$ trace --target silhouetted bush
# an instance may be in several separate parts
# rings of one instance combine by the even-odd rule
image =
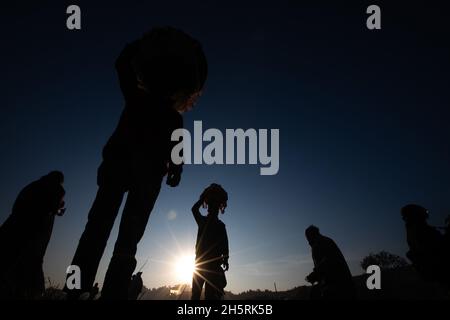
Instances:
[[[385,251],[380,252],[375,254],[371,253],[362,260],[360,264],[365,271],[370,265],[378,265],[380,268],[385,270],[390,269],[395,269],[403,267],[408,266],[408,262],[403,258],[399,256]]]

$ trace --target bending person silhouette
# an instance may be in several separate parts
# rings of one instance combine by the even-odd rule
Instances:
[[[82,292],[89,292],[95,279],[99,263],[124,196],[128,192],[127,200],[122,214],[118,236],[102,288],[102,299],[127,299],[130,280],[136,265],[135,256],[137,245],[144,233],[148,219],[160,191],[163,176],[167,175],[167,184],[175,188],[180,182],[182,167],[171,162],[171,150],[175,144],[171,139],[172,132],[183,126],[181,113],[191,109],[202,90],[207,74],[207,62],[199,42],[182,32],[172,28],[154,28],[140,39],[126,46],[116,61],[116,65],[120,86],[124,96],[126,105],[116,129],[103,149],[103,161],[99,167],[97,180],[98,188],[96,197],[88,216],[88,221],[71,264],[79,266],[82,274],[80,290],[65,290],[69,294],[68,298],[77,298]]]
[[[2,259],[0,266],[0,297],[8,299],[33,299],[41,297],[45,289],[45,280],[42,266],[45,253],[52,233],[55,215],[63,215],[65,211],[64,206],[64,198],[65,192],[63,185],[64,175],[58,171],[53,171],[26,186],[18,195],[13,206],[11,214],[0,228],[0,255]]]
[[[437,282],[447,287],[450,287],[450,277],[448,273],[450,265],[449,261],[450,255],[449,247],[446,244],[445,237],[434,227],[426,223],[429,216],[427,208],[414,204],[405,205],[401,210],[401,214],[405,223],[407,239],[409,250],[406,255],[413,265],[419,274],[424,280]]]
[[[193,276],[192,289],[192,300],[199,300],[203,286],[205,284],[205,300],[219,300],[223,298],[226,282],[225,273],[229,268],[228,260],[229,256],[228,239],[225,224],[218,219],[219,211],[223,214],[227,205],[228,196],[225,190],[219,184],[212,184],[204,190],[199,199],[191,209],[198,227],[198,232],[196,246],[196,268]],[[207,208],[208,212],[207,216],[200,215],[200,206]]]
[[[320,234],[319,230],[316,226],[311,226],[306,229],[305,234],[312,250],[312,256],[314,264],[314,271],[306,277],[307,281],[313,284],[318,283],[316,287],[317,293],[313,295],[319,299],[351,299],[355,297],[354,287],[350,270],[344,257],[337,245],[333,240]]]

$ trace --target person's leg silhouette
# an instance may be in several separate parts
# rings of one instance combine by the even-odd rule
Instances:
[[[127,299],[128,295],[128,289],[133,272],[136,266],[135,256],[137,249],[137,245],[144,234],[149,217],[160,191],[161,185],[161,178],[134,184],[129,190],[127,199],[120,223],[118,238],[116,242],[112,258],[107,271],[102,291],[102,298],[107,299]]]
[[[219,273],[213,270],[210,270],[206,273],[208,274],[207,279],[205,285],[205,300],[219,300],[221,299],[223,295],[223,291],[220,287],[220,277]]]
[[[76,299],[81,293],[90,291],[94,283],[98,267],[106,246],[109,237],[122,202],[125,190],[119,187],[103,185],[99,188],[95,199],[88,216],[88,221],[81,237],[71,265],[76,265],[80,268],[81,274],[81,290],[74,289],[66,291]]]
[[[102,257],[109,237],[122,202],[124,195],[127,190],[128,178],[125,161],[118,161],[104,160],[98,169],[97,179],[98,189],[96,196],[88,215],[88,220],[71,264],[76,265],[80,268],[81,274],[81,290],[74,289],[70,290],[66,286],[64,289],[68,294],[68,299],[77,299],[79,295],[85,292],[90,292],[94,283],[100,261]]]
[[[205,282],[205,280],[201,275],[199,271],[198,273],[194,273],[193,277],[192,286],[192,291],[191,300],[200,300],[201,296],[202,289]]]

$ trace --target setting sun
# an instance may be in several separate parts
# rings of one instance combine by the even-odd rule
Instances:
[[[192,277],[195,269],[195,256],[193,255],[183,255],[176,259],[174,265],[174,273],[177,281],[183,284],[188,284],[192,281]]]

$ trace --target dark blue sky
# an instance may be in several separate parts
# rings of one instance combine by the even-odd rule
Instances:
[[[406,203],[417,202],[431,209],[431,223],[440,225],[450,212],[449,91],[450,51],[449,36],[444,9],[424,1],[414,5],[400,0],[395,5],[377,1],[382,11],[382,30],[368,31],[365,26],[367,2],[362,1],[352,7],[325,1],[250,3],[166,1],[128,1],[93,4],[87,1],[22,4],[1,9],[1,96],[3,100],[0,115],[0,222],[6,219],[17,194],[24,185],[53,169],[63,170],[66,176],[68,213],[56,222],[53,236],[46,255],[45,272],[56,282],[61,283],[86,221],[88,211],[96,191],[96,170],[101,160],[101,149],[117,123],[123,104],[113,64],[124,45],[155,25],[171,25],[182,29],[202,42],[209,64],[209,75],[204,94],[194,110],[185,115],[185,125],[190,130],[194,120],[202,120],[204,128],[280,128],[280,170],[277,176],[260,176],[258,165],[218,166],[194,165],[185,167],[182,184],[176,189],[163,188],[138,251],[138,264],[151,257],[143,276],[145,284],[150,287],[176,283],[171,265],[176,256],[193,253],[196,228],[189,209],[204,187],[213,182],[221,183],[229,193],[229,207],[223,219],[228,228],[231,254],[228,288],[236,292],[252,288],[272,288],[275,280],[280,290],[301,284],[311,268],[310,252],[302,231],[309,225],[316,224],[340,245],[354,272],[359,273],[358,261],[369,252],[383,249],[403,255],[406,250],[405,236],[398,209]],[[82,31],[70,31],[65,28],[66,6],[77,3],[82,9]],[[114,231],[97,279],[102,281],[116,235]]]

